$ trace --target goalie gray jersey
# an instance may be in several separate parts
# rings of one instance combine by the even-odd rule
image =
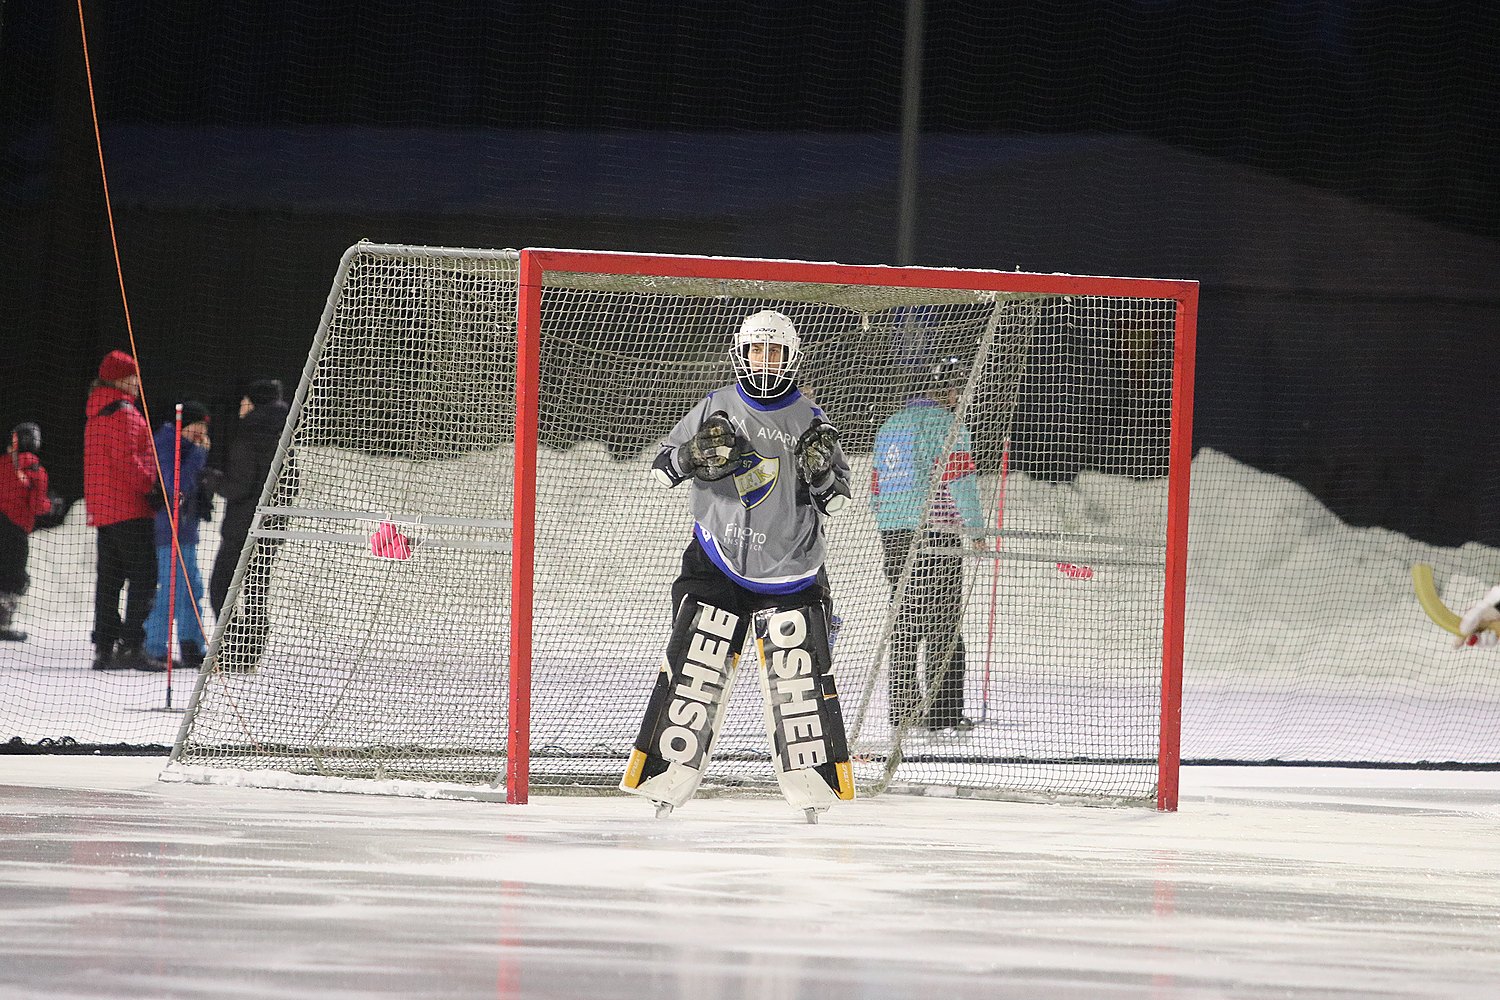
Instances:
[[[713,390],[681,419],[664,441],[657,466],[665,462],[677,479],[685,479],[692,491],[691,504],[695,534],[711,561],[742,587],[761,593],[794,593],[813,583],[826,557],[818,509],[798,472],[794,451],[798,438],[824,413],[797,390],[771,403],[751,400],[733,384]],[[708,415],[722,410],[747,444],[739,471],[715,482],[705,482],[676,467],[676,450],[694,436]],[[835,450],[833,465],[834,478],[847,487],[850,469],[841,451]]]

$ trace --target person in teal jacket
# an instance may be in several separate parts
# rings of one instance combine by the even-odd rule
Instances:
[[[963,546],[985,526],[969,432],[953,413],[968,374],[967,366],[957,357],[946,358],[924,371],[925,390],[883,423],[875,438],[870,496],[872,509],[882,539],[884,571],[894,596],[917,531],[924,531],[901,602],[896,611],[890,646],[890,721],[893,728],[912,727],[966,731],[974,725],[964,714],[965,650],[961,631],[963,599]],[[926,714],[917,664],[925,646]]]

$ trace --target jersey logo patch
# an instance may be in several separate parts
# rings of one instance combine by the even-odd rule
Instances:
[[[881,493],[905,493],[915,491],[918,487],[916,472],[912,458],[916,445],[915,435],[909,431],[898,431],[878,439],[876,447]]]
[[[755,452],[750,452],[742,456],[742,470],[734,475],[734,480],[743,506],[747,509],[753,508],[765,499],[773,490],[779,477],[781,459],[777,457],[768,457]]]

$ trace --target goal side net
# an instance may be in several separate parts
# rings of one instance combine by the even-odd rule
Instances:
[[[806,355],[798,382],[836,424],[853,471],[854,503],[826,524],[836,629],[834,659],[856,778],[862,790],[948,788],[972,794],[1175,802],[1194,284],[1181,282],[562,251],[480,252],[359,245],[347,256],[310,358],[281,457],[174,756],[172,769],[282,773],[293,783],[335,778],[506,787],[514,801],[533,788],[614,788],[628,759],[670,630],[670,587],[692,528],[684,490],[663,492],[648,475],[663,436],[708,390],[730,383],[729,337],[748,313],[776,308],[795,322]],[[922,471],[917,531],[897,550],[871,510],[880,427],[907,407],[933,405],[932,366],[957,359],[951,424],[940,450],[955,459]],[[756,685],[741,681],[731,698],[704,787],[757,790],[775,787]],[[922,704],[906,717],[892,709],[892,657],[915,661]],[[926,726],[937,689],[961,690],[961,726]],[[938,530],[959,477],[970,520],[958,531]],[[913,609],[929,608],[941,597],[937,627],[913,628]]]

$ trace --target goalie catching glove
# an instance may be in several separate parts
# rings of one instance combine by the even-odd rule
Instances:
[[[833,425],[815,418],[813,424],[801,436],[795,446],[794,452],[800,473],[804,481],[816,490],[832,474],[833,458],[839,439],[839,433]]]
[[[676,463],[683,472],[709,482],[720,480],[739,470],[744,449],[744,444],[724,411],[716,411],[707,418],[694,436],[677,450]]]
[[[826,514],[835,514],[849,502],[849,489],[834,476],[834,458],[839,444],[839,431],[831,424],[816,418],[811,425],[801,436],[793,449],[800,477],[808,486],[812,497],[819,509]]]

